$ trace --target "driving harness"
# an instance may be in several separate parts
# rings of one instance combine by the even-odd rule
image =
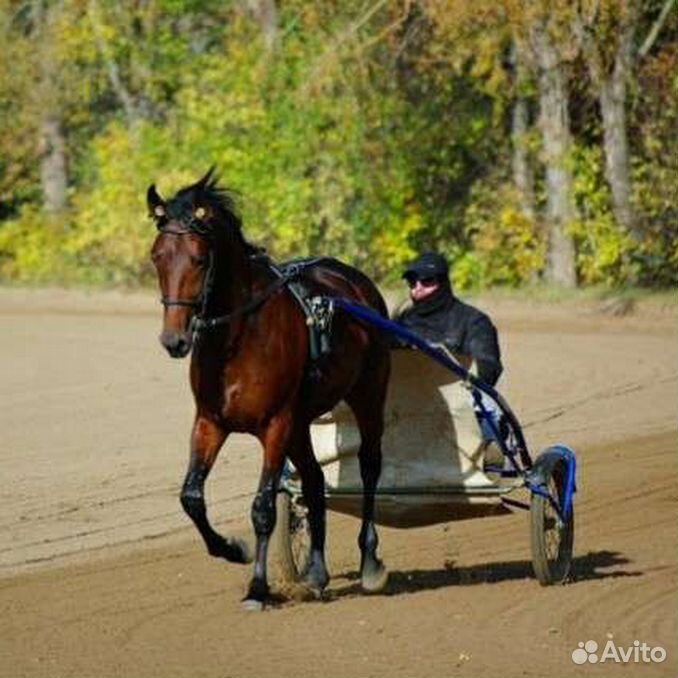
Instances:
[[[303,258],[295,259],[278,266],[261,250],[257,250],[249,256],[254,260],[261,260],[275,276],[275,280],[260,293],[245,304],[227,314],[215,317],[207,317],[207,303],[213,287],[214,276],[213,255],[210,250],[208,267],[201,293],[195,298],[186,300],[162,297],[161,302],[165,307],[174,306],[189,306],[201,309],[192,317],[191,330],[196,338],[203,332],[228,324],[257,310],[279,291],[286,287],[302,311],[308,331],[309,343],[310,373],[315,375],[319,360],[331,352],[331,326],[333,311],[332,306],[326,298],[311,295],[310,291],[301,279],[302,274],[308,269],[327,259],[327,257]],[[184,235],[187,231],[164,229],[164,233],[172,235]]]

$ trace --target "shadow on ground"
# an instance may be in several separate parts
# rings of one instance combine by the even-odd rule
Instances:
[[[380,595],[389,596],[437,589],[452,586],[466,586],[480,584],[489,584],[515,580],[534,579],[534,575],[531,562],[526,560],[482,563],[457,568],[452,561],[446,562],[444,568],[429,570],[390,571],[387,587]],[[571,572],[566,585],[585,581],[612,578],[642,576],[642,572],[619,568],[630,563],[629,559],[618,552],[604,550],[588,553],[573,559]],[[339,583],[328,595],[332,599],[361,594],[358,571],[351,571],[334,577],[334,581]],[[611,571],[605,571],[610,568],[618,568]],[[349,583],[342,584],[342,580]]]

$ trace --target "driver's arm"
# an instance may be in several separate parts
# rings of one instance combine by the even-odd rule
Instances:
[[[498,380],[503,370],[500,355],[497,330],[487,316],[481,315],[471,321],[467,332],[464,351],[475,360],[479,378],[490,385],[494,386]]]

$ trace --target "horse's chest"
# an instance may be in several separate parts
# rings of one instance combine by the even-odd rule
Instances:
[[[276,386],[269,379],[265,369],[247,372],[226,370],[223,377],[220,415],[230,426],[238,430],[254,430],[275,411],[276,403],[279,399]]]
[[[231,429],[236,430],[249,427],[257,418],[251,399],[252,390],[257,388],[257,385],[241,378],[228,379],[226,375],[210,375],[205,379],[201,380],[194,394],[196,401],[202,409],[210,412],[215,418],[219,419]]]
[[[253,432],[272,416],[287,402],[294,398],[302,375],[305,355],[302,350],[293,350],[297,343],[285,341],[280,333],[269,332],[264,336],[253,332],[243,338],[242,343],[247,349],[239,351],[229,359],[218,365],[198,364],[198,389],[195,394],[198,401],[207,402],[214,415],[222,419],[225,425],[232,430]]]

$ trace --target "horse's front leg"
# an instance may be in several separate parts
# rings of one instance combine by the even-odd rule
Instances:
[[[269,594],[267,575],[267,559],[268,543],[276,522],[276,496],[286,450],[290,437],[292,426],[291,415],[285,414],[273,418],[260,438],[264,448],[264,459],[258,489],[252,505],[251,516],[256,538],[256,545],[253,577],[249,585],[248,592],[242,604],[246,609],[255,610],[262,609]]]
[[[208,418],[198,414],[194,423],[191,436],[191,451],[189,465],[181,493],[181,502],[184,509],[199,531],[207,547],[209,554],[215,557],[223,558],[231,562],[244,563],[251,562],[252,558],[248,548],[244,541],[234,538],[225,538],[214,530],[208,520],[204,497],[204,485],[207,477],[227,436],[227,432]]]

